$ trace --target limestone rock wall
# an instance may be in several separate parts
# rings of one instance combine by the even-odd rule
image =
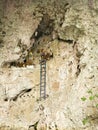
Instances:
[[[98,3],[96,0],[90,1],[78,1],[73,0],[67,1],[57,1],[53,0],[49,1],[33,1],[29,0],[27,1],[23,0],[15,1],[7,0],[1,2],[0,7],[2,11],[0,17],[2,28],[0,31],[0,50],[0,107],[0,130],[29,130],[33,129],[44,130],[48,129],[55,130],[97,130],[98,128],[98,108],[95,106],[98,102],[98,63],[97,65],[98,57],[98,36],[97,38],[98,30]],[[47,62],[47,78],[46,76],[47,98],[40,101],[40,63],[39,65],[40,57],[40,52],[42,49],[49,53],[50,49],[53,55]],[[89,122],[84,126],[82,121],[86,118],[89,118]],[[30,64],[24,63],[27,59]],[[93,2],[92,6],[90,2]]]

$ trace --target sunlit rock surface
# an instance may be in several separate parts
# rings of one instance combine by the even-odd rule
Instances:
[[[98,2],[93,0],[93,5],[90,0],[86,1],[63,1],[60,0],[56,1],[30,1],[32,0],[24,1],[15,1],[7,0],[7,2],[1,1],[0,8],[0,67],[0,125],[0,130],[43,130],[86,130],[98,130],[98,108],[95,106],[98,102],[98,97],[94,97],[94,95],[98,95],[98,37]],[[46,87],[47,99],[40,101],[40,55],[43,48],[47,52],[52,51],[54,56],[47,61],[46,74]],[[86,117],[90,120],[83,126],[83,121]],[[26,59],[26,63],[24,62]]]

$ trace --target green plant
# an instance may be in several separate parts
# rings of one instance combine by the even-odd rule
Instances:
[[[96,94],[95,95],[98,99],[98,94]]]
[[[87,91],[88,93],[92,94],[93,93],[91,89]]]
[[[86,97],[82,97],[81,100],[84,101],[86,100]]]
[[[89,100],[94,100],[95,96],[94,97],[93,95],[89,97]]]
[[[84,118],[82,121],[83,125],[86,125],[89,121],[88,117]]]
[[[96,104],[97,109],[98,108],[98,104]]]
[[[95,93],[91,90],[93,89],[91,89],[87,91],[88,95],[88,98],[87,96],[85,97],[86,96],[81,97],[82,102],[83,101],[90,100],[92,103],[93,105],[95,103],[94,107],[97,109],[98,109],[98,104],[96,104],[95,99],[98,98],[98,93],[93,94]],[[85,125],[90,122],[90,117],[85,117],[85,119],[84,117],[82,121],[83,125]]]

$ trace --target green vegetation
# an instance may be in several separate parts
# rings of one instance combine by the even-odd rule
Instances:
[[[82,121],[83,125],[86,125],[89,121],[88,117],[84,118]]]
[[[83,96],[81,99],[83,102],[87,100],[90,100],[91,103],[96,105],[93,106],[97,109],[98,109],[98,105],[95,100],[96,100],[97,97],[98,99],[98,94],[96,93],[95,95],[91,89],[87,91],[88,95],[88,97],[86,96],[87,97]],[[85,117],[82,121],[83,125],[85,125],[90,122],[91,118],[89,116]]]
[[[86,97],[82,97],[81,100],[84,101],[86,100]]]

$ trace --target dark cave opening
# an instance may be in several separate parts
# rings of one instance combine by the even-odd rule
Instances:
[[[47,14],[44,14],[41,21],[40,22],[37,28],[30,38],[31,42],[32,46],[33,49],[36,43],[37,44],[38,43],[39,45],[39,42],[37,42],[40,38],[46,35],[48,36],[51,35],[54,29],[54,20],[50,18],[51,17]],[[32,42],[33,40],[34,42],[33,44]]]
[[[26,45],[24,49],[24,45],[21,43],[21,39],[19,39],[19,41],[17,45],[18,46],[22,49],[21,50],[22,53],[19,59],[17,60],[9,61],[5,61],[2,66],[2,67],[6,67],[10,68],[11,66],[20,67],[26,67],[28,65],[34,65],[34,64],[33,60],[30,60],[30,58],[29,54],[36,50],[38,45],[42,42],[39,41],[41,41],[41,37],[42,39],[45,35],[46,36],[52,37],[52,33],[54,28],[54,22],[47,13],[43,15],[42,19],[39,24],[37,28],[30,38],[31,43],[30,44],[31,47],[28,49]],[[49,60],[49,55],[51,59],[52,56],[53,58],[53,53],[52,55],[48,53],[47,54],[46,58],[47,56]],[[27,52],[27,54],[24,53]]]

